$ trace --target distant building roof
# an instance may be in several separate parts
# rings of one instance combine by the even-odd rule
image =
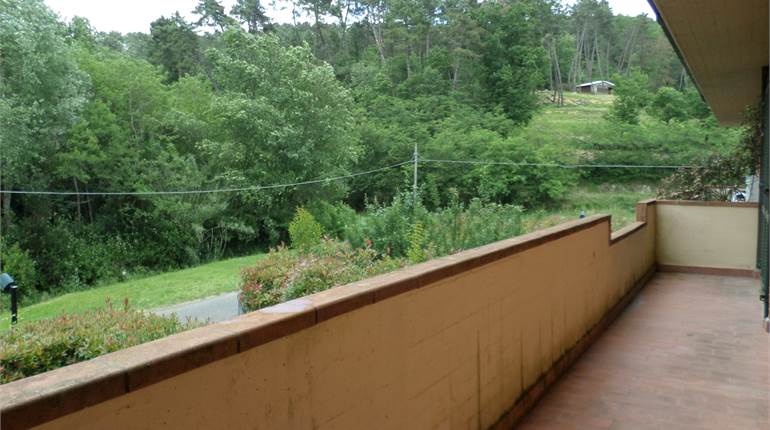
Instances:
[[[615,87],[615,84],[609,81],[601,80],[597,81],[589,82],[577,85],[577,87],[585,87],[592,86],[605,85],[611,87]]]

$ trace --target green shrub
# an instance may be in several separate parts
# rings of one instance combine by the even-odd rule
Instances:
[[[436,256],[442,256],[515,236],[523,233],[521,218],[523,211],[521,207],[512,205],[485,203],[478,199],[473,199],[466,205],[460,202],[456,194],[446,208],[429,212],[418,202],[416,209],[412,209],[411,196],[403,195],[397,197],[390,206],[376,205],[368,206],[366,212],[359,217],[356,224],[346,232],[346,239],[355,247],[372,247],[381,253],[398,257],[406,257],[414,263]]]
[[[46,262],[38,264],[38,286],[41,291],[58,294],[90,287],[98,282],[118,278],[125,267],[132,267],[131,257],[133,249],[127,242],[118,237],[106,237],[98,233],[93,226],[79,225],[61,220],[54,223],[39,234],[27,236],[22,244],[38,262]]]
[[[649,79],[647,75],[637,69],[625,76],[615,76],[613,79],[617,85],[614,92],[615,96],[612,107],[609,113],[609,118],[615,121],[632,125],[639,124],[641,111],[650,103],[652,96],[649,90]]]
[[[416,207],[414,207],[411,193],[397,195],[390,205],[386,205],[374,203],[367,205],[365,212],[358,217],[355,224],[345,233],[345,238],[354,248],[363,248],[372,247],[382,254],[402,257],[406,256],[410,245],[408,236],[412,230],[412,223],[428,219],[429,214],[418,198]]]
[[[310,212],[305,209],[300,207],[296,211],[295,215],[288,227],[291,244],[293,248],[302,250],[307,249],[318,244],[322,240],[323,231],[321,226]]]
[[[21,249],[18,244],[7,245],[4,241],[0,241],[0,252],[2,255],[2,264],[1,271],[11,274],[15,279],[20,288],[20,294],[24,297],[34,294],[38,285],[36,264],[27,251]]]
[[[655,95],[648,109],[651,115],[664,122],[669,123],[672,121],[684,121],[688,119],[688,101],[683,93],[671,87],[660,87]]]
[[[243,309],[250,311],[325,290],[335,286],[343,285],[403,267],[405,261],[381,255],[371,248],[353,249],[349,244],[329,240],[326,240],[302,253],[292,253],[283,248],[273,250],[255,265],[242,271],[241,280],[240,302]]]
[[[522,216],[524,212],[520,206],[486,203],[478,199],[473,199],[467,206],[456,201],[446,208],[432,213],[425,234],[428,239],[432,253],[439,256],[452,254],[464,250],[473,248],[501,240],[507,239],[525,233],[522,224]]]
[[[429,254],[426,249],[427,239],[426,240],[425,230],[422,224],[418,222],[412,225],[412,228],[408,235],[407,239],[409,243],[409,246],[406,257],[412,263],[418,263],[429,259]]]
[[[321,226],[324,233],[336,238],[342,239],[347,229],[354,224],[357,215],[354,209],[343,203],[332,204],[321,200],[309,205],[307,209],[313,216]]]
[[[76,316],[68,316],[22,324],[0,334],[0,383],[5,383],[97,357],[101,355],[164,337],[182,331],[190,326],[181,323],[174,317],[162,317],[132,309],[125,303],[122,309],[116,309],[109,305],[104,309]]]

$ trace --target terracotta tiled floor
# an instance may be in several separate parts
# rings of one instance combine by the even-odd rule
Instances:
[[[769,430],[770,388],[770,338],[761,328],[761,307],[758,298],[758,282],[748,279],[682,274],[658,274],[602,337],[585,353],[544,398],[519,428],[527,430],[544,429],[712,429]]]

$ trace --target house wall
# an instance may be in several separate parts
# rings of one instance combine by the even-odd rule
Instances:
[[[752,274],[756,266],[758,227],[758,206],[752,203],[738,204],[719,202],[691,202],[657,201],[658,224],[657,235],[657,248],[658,262],[664,270],[699,271],[698,269],[717,269],[726,274]]]
[[[609,217],[598,216],[486,246],[242,316],[235,320],[198,329],[0,387],[2,429],[13,430],[40,424],[39,429],[151,429],[226,428],[230,429],[473,428],[505,427],[520,417],[521,405],[532,401],[586,346],[609,316],[617,313],[656,266],[656,217],[654,201],[638,207],[638,222],[612,234]]]

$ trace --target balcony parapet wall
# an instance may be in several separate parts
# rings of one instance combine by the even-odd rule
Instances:
[[[656,252],[660,271],[713,274],[732,276],[756,276],[756,270],[759,206],[755,203],[709,202],[658,200],[657,204],[658,226],[656,240]]]

